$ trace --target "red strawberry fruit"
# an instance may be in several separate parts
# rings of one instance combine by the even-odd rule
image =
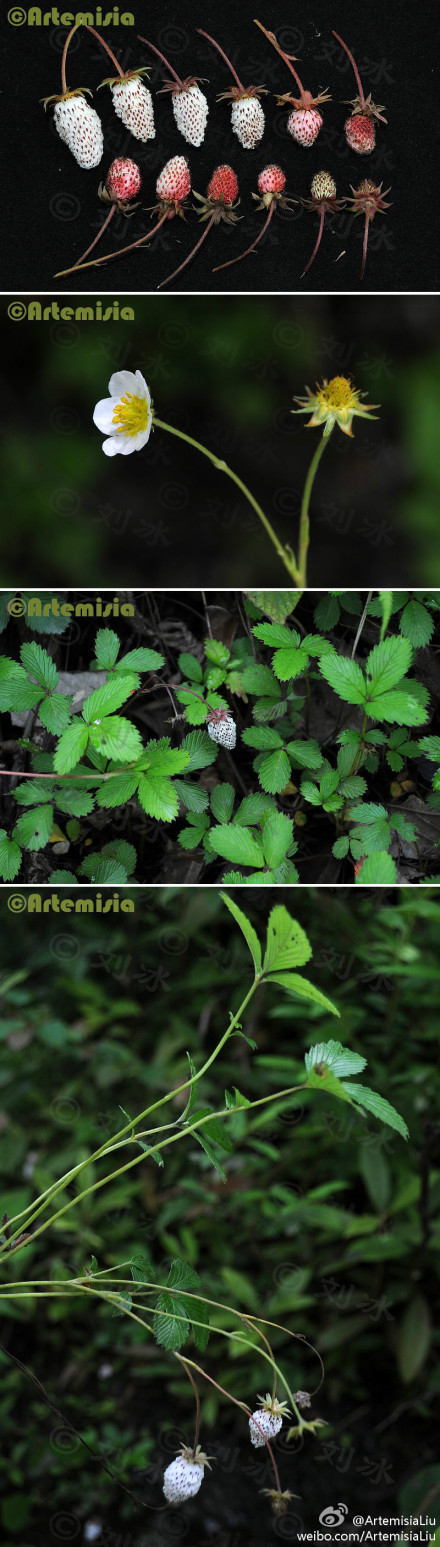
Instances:
[[[175,278],[187,265],[203,243],[212,226],[219,223],[222,219],[229,224],[235,223],[237,218],[234,213],[234,207],[238,201],[238,181],[234,171],[229,165],[225,164],[216,168],[208,185],[206,198],[195,192],[195,196],[203,207],[199,212],[201,220],[208,222],[196,246],[176,271],[159,285],[159,289]]]
[[[383,113],[383,105],[378,106],[371,100],[371,94],[366,98],[364,94],[360,76],[353,56],[341,37],[333,29],[333,34],[347,55],[353,68],[358,89],[358,96],[350,102],[354,112],[345,122],[345,136],[350,148],[359,154],[370,154],[375,146],[375,119],[386,123]]]
[[[264,209],[268,211],[266,220],[261,231],[253,243],[237,257],[224,264],[218,266],[213,272],[217,272],[222,268],[230,266],[244,258],[256,248],[268,228],[274,212],[278,207],[287,208],[298,201],[287,198],[284,194],[286,178],[282,170],[278,165],[270,164],[258,175],[258,194],[252,194],[252,198],[256,201],[258,209]]]

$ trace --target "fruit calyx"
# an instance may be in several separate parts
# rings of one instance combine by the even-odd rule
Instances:
[[[119,74],[115,76],[105,78],[98,86],[98,90],[107,85],[111,87],[124,84],[129,81],[136,78],[141,77],[144,73],[148,76],[150,72],[148,67],[145,66],[130,70],[128,72]]]
[[[366,98],[359,95],[353,99],[345,100],[345,105],[349,105],[353,108],[352,116],[363,116],[376,119],[386,124],[387,120],[384,116],[383,109],[385,105],[378,105],[373,102],[370,94]]]
[[[39,100],[44,104],[44,109],[46,112],[48,104],[58,104],[76,96],[84,97],[86,95],[92,96],[93,94],[90,88],[77,88],[69,89],[59,94],[53,94]]]

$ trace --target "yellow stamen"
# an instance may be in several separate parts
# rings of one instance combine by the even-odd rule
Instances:
[[[112,422],[117,428],[116,432],[133,438],[148,427],[149,411],[147,400],[132,394],[126,394],[115,407]]]
[[[334,410],[351,407],[352,409],[357,403],[358,393],[349,380],[343,377],[335,377],[327,383],[317,390],[317,396],[325,405]]]

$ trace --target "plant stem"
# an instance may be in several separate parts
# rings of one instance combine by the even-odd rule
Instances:
[[[216,214],[214,213],[205,228],[199,240],[196,245],[176,270],[157,286],[158,291],[159,290],[176,278],[187,266],[198,251],[205,240],[216,218]]]
[[[253,508],[262,522],[269,537],[284,565],[291,577],[297,585],[305,584],[300,578],[300,572],[297,568],[294,556],[290,557],[287,551],[281,543],[267,517],[258,502],[238,475],[230,469],[224,460],[220,459],[212,452],[202,444],[184,432],[173,427],[154,416],[153,424],[176,436],[189,444],[206,456],[218,470],[226,473],[239,488]]]
[[[205,37],[217,50],[229,68],[240,90],[244,90],[242,83],[237,74],[228,57],[218,43],[206,32],[200,28],[196,28],[197,32]]]
[[[339,35],[332,29],[334,35],[346,53],[349,59],[353,69],[358,88],[361,105],[363,109],[365,105],[365,100],[362,85],[357,67],[353,56],[347,46]]]
[[[266,220],[261,231],[253,243],[242,253],[237,257],[226,262],[214,268],[212,272],[215,273],[240,261],[250,254],[258,245],[265,233],[270,223],[276,205],[276,201],[272,200]]]
[[[302,272],[301,277],[304,277],[307,273],[312,265],[316,256],[322,237],[325,214],[325,205],[323,204],[320,209],[320,221],[318,235],[312,254],[305,268]]]
[[[107,228],[115,212],[116,204],[113,203],[102,225],[91,243],[75,264],[63,271],[60,271],[53,276],[56,277],[62,277],[75,271],[76,268],[80,266],[99,241]]]
[[[255,23],[262,31],[268,40],[280,55],[295,79],[300,89],[301,95],[304,96],[304,89],[301,81],[297,73],[293,68],[290,57],[282,50],[276,39],[275,34],[266,30],[260,22],[255,19]]]
[[[170,218],[168,211],[166,211],[152,230],[136,241],[112,253],[104,255],[85,264],[79,263],[75,265],[71,270],[61,271],[53,277],[59,277],[64,274],[76,271],[80,268],[84,269],[93,266],[98,266],[112,259],[125,254],[136,248],[143,247],[158,231],[166,220]]]
[[[369,229],[369,225],[372,215],[367,210],[365,217],[365,222],[363,246],[362,262],[360,278],[363,280],[366,264]]]
[[[90,31],[97,39],[108,55],[114,65],[117,72],[120,78],[124,78],[124,74],[118,61],[105,40],[95,28],[88,23],[84,23],[88,31]]]
[[[168,1092],[149,1107],[145,1109],[116,1133],[111,1140],[107,1140],[94,1152],[64,1175],[29,1205],[10,1219],[7,1224],[14,1224],[30,1213],[31,1217],[26,1219],[26,1228],[41,1211],[39,1207],[34,1214],[37,1205],[45,1206],[70,1182],[76,1178],[82,1170],[110,1152],[126,1134],[133,1134],[134,1125],[142,1121],[160,1107],[192,1087],[195,1080],[202,1078],[212,1064],[238,1024],[243,1013],[261,980],[262,975],[258,974],[239,1008],[213,1052],[202,1067],[194,1076],[190,1076],[181,1086]],[[0,1255],[9,1243],[9,1241],[0,1247]]]
[[[72,37],[78,28],[79,23],[75,23],[69,32],[64,45],[61,63],[62,92],[65,94],[67,92],[66,73],[66,64],[68,48]]]
[[[138,40],[142,42],[158,56],[179,85],[181,87],[183,83],[178,75],[164,55],[160,51],[157,47],[140,35],[138,35]]]
[[[310,535],[309,506],[312,489],[316,473],[329,436],[323,434],[311,462],[304,489],[300,518],[299,547],[298,574],[298,585],[305,588],[307,583],[306,575],[307,569],[307,559]]]

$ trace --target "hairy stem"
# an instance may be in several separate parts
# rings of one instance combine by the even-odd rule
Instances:
[[[218,43],[206,32],[200,28],[196,28],[197,32],[205,37],[219,53],[230,70],[240,90],[245,90],[230,60]]]
[[[365,106],[365,99],[359,73],[353,56],[347,46],[339,35],[332,29],[334,35],[344,50],[348,57],[352,66],[355,76],[362,108]]]
[[[75,264],[63,271],[60,271],[53,276],[56,277],[62,277],[73,272],[82,265],[84,260],[94,248],[101,238],[110,223],[115,211],[116,205],[113,203],[104,221],[95,237],[91,243]]]
[[[319,248],[322,236],[325,214],[325,206],[323,205],[320,210],[320,220],[318,236],[311,256],[305,268],[302,272],[301,277],[305,276],[311,267],[313,263]]]
[[[176,270],[157,286],[158,291],[164,287],[178,276],[186,267],[197,253],[204,242],[211,228],[215,221],[215,215],[214,213],[206,226],[199,240],[190,253]]]
[[[243,252],[239,256],[228,261],[214,268],[212,272],[215,273],[240,261],[250,254],[258,245],[265,233],[270,223],[275,207],[274,199],[271,203],[268,214],[262,229],[253,243]]]
[[[229,467],[224,460],[220,459],[201,443],[197,441],[186,433],[168,425],[154,416],[153,424],[175,435],[189,444],[206,456],[218,470],[224,472],[237,485],[259,517],[278,555],[296,584],[301,583],[294,558],[289,556],[260,505],[244,483]]]
[[[178,75],[166,58],[157,47],[140,35],[138,35],[138,40],[145,44],[150,49],[158,56],[179,85],[182,86],[183,83]]]
[[[60,273],[72,272],[92,266],[99,266],[119,256],[124,256],[132,250],[142,247],[156,234],[166,220],[170,218],[169,212],[166,211],[152,230],[136,241],[114,252],[102,256],[87,263],[79,263],[74,266],[74,270],[61,271],[53,277],[60,277]]]
[[[277,41],[275,34],[273,32],[267,31],[259,21],[255,19],[255,23],[265,35],[268,40],[280,55],[295,79],[299,87],[302,96],[304,96],[304,89],[301,81],[297,73],[294,69],[291,61],[291,57],[286,54],[281,48]]]
[[[307,559],[310,537],[309,504],[315,476],[329,436],[323,435],[319,443],[311,462],[304,489],[300,518],[298,577],[298,584],[306,588]]]

